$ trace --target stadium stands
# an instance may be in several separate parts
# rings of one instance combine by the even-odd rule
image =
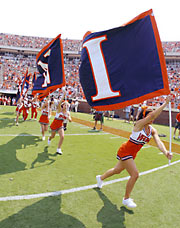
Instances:
[[[14,35],[10,34],[6,34],[0,33],[0,46],[1,46],[20,47],[36,49],[41,49],[46,45],[53,39],[51,38],[36,37],[26,36]],[[64,39],[62,40],[63,44],[63,47],[64,51],[80,51],[81,47],[81,41],[79,40],[74,40]]]
[[[23,36],[8,34],[1,33],[0,36],[0,90],[16,90],[17,86],[17,81],[19,77],[21,79],[27,68],[28,67],[30,73],[37,72],[36,65],[36,55],[39,51],[41,49],[53,39],[51,38],[35,37]],[[70,87],[75,90],[77,95],[78,95],[79,99],[84,98],[82,88],[79,82],[79,76],[78,74],[80,62],[80,53],[82,45],[82,40],[75,40],[63,39],[64,62],[65,70],[66,81],[69,86]],[[170,87],[172,94],[173,92],[174,99],[172,103],[172,107],[176,109],[180,101],[180,85],[179,81],[180,77],[180,41],[178,42],[162,42],[164,53],[165,55]],[[159,106],[164,100],[164,96],[156,98],[147,101],[147,104],[152,105]],[[36,51],[33,53],[30,52],[31,49]],[[13,50],[17,49],[17,53]],[[9,48],[12,47],[13,51]],[[24,48],[22,50],[19,48]]]
[[[180,52],[180,41],[178,42],[162,42],[164,52]]]

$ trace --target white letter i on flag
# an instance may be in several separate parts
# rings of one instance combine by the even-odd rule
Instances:
[[[88,53],[92,71],[93,74],[96,87],[96,95],[92,97],[92,100],[95,101],[103,99],[106,99],[115,97],[120,96],[120,91],[115,91],[117,92],[112,91],[111,85],[109,77],[107,70],[106,64],[104,58],[101,47],[101,42],[105,41],[106,40],[106,36],[101,36],[103,37],[100,37],[88,40],[88,41],[83,44],[83,47],[86,47]]]

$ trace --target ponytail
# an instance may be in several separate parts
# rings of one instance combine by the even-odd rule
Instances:
[[[145,117],[151,112],[152,112],[152,109],[151,109],[147,107],[146,107],[142,109],[138,116],[137,121],[144,118]]]

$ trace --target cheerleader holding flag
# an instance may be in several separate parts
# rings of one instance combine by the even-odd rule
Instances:
[[[140,103],[148,99],[162,95],[166,95],[170,94],[168,79],[165,60],[161,43],[156,23],[152,10],[150,10],[139,15],[128,23],[120,27],[104,31],[91,33],[90,31],[84,36],[82,53],[81,54],[81,64],[79,69],[80,77],[80,81],[87,100],[90,106],[99,111],[113,110]],[[137,206],[130,196],[139,174],[134,160],[138,152],[145,143],[149,142],[152,135],[157,146],[170,161],[173,158],[171,152],[167,151],[163,143],[159,137],[156,129],[151,126],[152,122],[156,119],[171,100],[171,96],[169,95],[163,105],[153,111],[148,108],[140,113],[129,140],[125,143],[121,145],[117,153],[118,162],[114,168],[107,170],[104,174],[96,176],[97,181],[97,185],[100,189],[103,184],[103,180],[115,174],[120,174],[125,168],[130,176],[126,186],[125,194],[122,202],[124,205],[132,208]]]
[[[139,174],[135,164],[134,159],[136,158],[137,154],[144,144],[149,142],[151,137],[153,137],[156,144],[160,151],[170,160],[173,158],[171,152],[167,151],[163,143],[160,139],[157,131],[152,125],[153,121],[157,118],[170,101],[172,96],[168,95],[163,105],[154,110],[147,108],[144,113],[144,110],[142,110],[133,128],[132,134],[130,136],[129,140],[121,145],[117,153],[117,157],[118,161],[114,168],[107,170],[104,174],[96,176],[97,181],[97,185],[100,189],[103,184],[103,180],[111,176],[116,174],[120,174],[123,170],[127,170],[130,176],[130,177],[127,183],[124,197],[122,203],[126,206],[133,208],[137,206],[135,202],[130,198],[131,193],[138,178]]]
[[[33,120],[33,117],[35,121],[37,118],[37,113],[38,115],[37,110],[38,106],[39,108],[39,104],[38,99],[36,94],[35,96],[32,100],[31,113],[31,120]]]
[[[41,115],[39,119],[40,126],[41,126],[42,139],[44,142],[45,138],[45,133],[48,129],[49,121],[50,111],[51,113],[49,102],[50,104],[50,96],[47,97],[49,98],[45,98],[41,108]]]
[[[42,107],[42,113],[40,117],[39,122],[41,125],[42,136],[42,140],[45,140],[45,133],[48,129],[50,112],[50,102],[49,98],[51,93],[59,88],[63,87],[65,84],[64,64],[63,55],[63,48],[62,44],[61,35],[59,35],[54,39],[40,51],[36,57],[37,69],[38,67],[39,74],[35,74],[33,78],[33,84],[34,82],[32,93],[34,95],[38,94],[38,98],[40,101],[44,99],[45,101]],[[48,99],[45,98],[48,96]]]

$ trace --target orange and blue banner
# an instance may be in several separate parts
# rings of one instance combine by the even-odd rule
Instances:
[[[65,84],[64,64],[63,53],[63,47],[61,37],[61,35],[59,35],[54,39],[40,51],[36,57],[37,68],[40,74],[36,74],[36,78],[34,78],[34,84],[32,93],[33,95],[37,94],[37,93],[41,95],[39,99],[42,99],[57,89],[63,87]]]
[[[81,84],[86,98],[90,106],[97,110],[113,110],[125,107],[126,106],[140,103],[146,100],[158,96],[170,94],[165,60],[161,42],[155,19],[152,10],[149,10],[139,15],[123,26],[104,31],[89,33],[88,32],[83,41],[83,48],[81,54],[81,64],[79,70]]]

